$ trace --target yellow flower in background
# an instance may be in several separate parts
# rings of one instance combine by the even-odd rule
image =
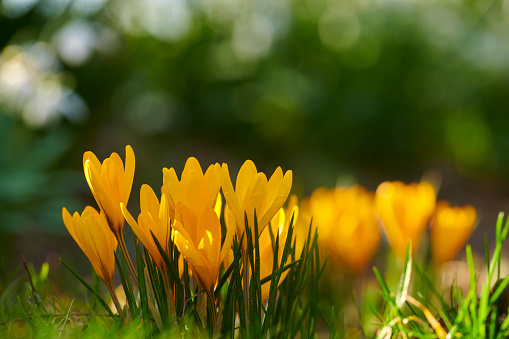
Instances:
[[[125,218],[131,227],[133,231],[151,255],[155,263],[161,270],[165,271],[166,267],[165,263],[153,238],[152,233],[154,234],[165,253],[169,256],[169,244],[171,228],[170,213],[171,208],[169,199],[166,194],[162,194],[160,203],[156,195],[150,186],[146,185],[142,185],[140,192],[140,212],[137,223],[123,203],[121,203],[122,211]]]
[[[254,226],[254,216],[255,210],[257,217],[259,236],[270,221],[284,204],[290,192],[292,184],[292,170],[288,170],[284,175],[282,170],[279,166],[268,181],[264,173],[258,172],[255,165],[251,160],[247,160],[242,166],[237,176],[235,191],[230,176],[227,164],[222,164],[221,182],[223,191],[227,205],[226,210],[230,209],[236,222],[237,235],[241,236],[245,230],[245,223],[244,214],[247,213],[248,223],[252,229]]]
[[[453,259],[461,248],[463,247],[473,231],[475,226],[476,216],[476,210],[470,205],[466,205],[462,207],[451,207],[449,203],[445,201],[439,201],[433,218],[431,230],[431,241],[432,257],[435,264],[442,264]]]
[[[366,267],[379,247],[380,233],[374,209],[374,194],[367,191],[364,187],[356,185],[348,188],[337,188],[329,190],[325,188],[318,188],[312,194],[309,200],[308,207],[313,217],[313,221],[318,229],[320,235],[319,240],[322,245],[331,255],[331,259],[338,260],[350,273],[357,273]]]
[[[67,229],[75,241],[90,261],[96,273],[105,283],[110,291],[114,290],[113,279],[115,264],[114,252],[117,246],[117,242],[113,234],[109,229],[105,215],[99,212],[91,206],[87,206],[81,215],[76,211],[72,216],[64,206],[62,213],[64,223]]]
[[[218,277],[220,265],[222,261],[221,254],[221,241],[222,237],[221,226],[218,216],[212,207],[203,208],[198,215],[194,214],[193,210],[182,202],[178,202],[176,206],[173,238],[175,244],[180,252],[190,265],[199,283],[207,293],[212,293]]]
[[[327,239],[329,236],[329,232],[336,219],[337,209],[342,207],[340,206],[336,206],[334,199],[334,195],[332,191],[324,187],[319,187],[313,191],[307,202],[308,207],[307,208],[312,218],[314,225],[318,227],[320,239]]]
[[[374,209],[374,193],[366,191],[362,186],[354,186],[350,188],[338,188],[334,190],[334,194],[336,206],[343,206],[342,210],[338,208],[338,216],[331,230],[329,238],[329,247],[332,247],[347,270],[353,273],[363,270],[370,261],[378,249],[381,236]]]
[[[408,242],[412,240],[412,247],[414,251],[417,249],[420,238],[429,225],[432,216],[435,210],[436,202],[436,194],[432,184],[425,182],[419,183],[415,183],[407,185],[399,181],[393,182],[384,182],[378,186],[376,193],[375,200],[376,212],[381,222],[389,243],[393,251],[401,257],[405,257]]]
[[[120,202],[126,206],[130,195],[134,176],[135,166],[135,158],[132,148],[128,145],[126,148],[126,155],[125,168],[121,159],[117,153],[112,153],[110,157],[104,160],[102,164],[93,153],[89,151],[84,153],[83,162],[85,176],[89,186],[101,210],[103,210],[108,220],[109,227],[117,237],[121,234],[124,224],[124,218],[121,211]]]

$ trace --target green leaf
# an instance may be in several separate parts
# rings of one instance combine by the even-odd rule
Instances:
[[[403,272],[401,276],[398,289],[398,293],[396,297],[396,305],[399,309],[405,304],[411,277],[412,267],[412,244],[413,243],[409,242],[407,248]]]
[[[138,275],[138,280],[140,300],[141,307],[142,311],[143,323],[144,328],[148,331],[150,330],[150,316],[148,302],[148,297],[145,276],[144,272],[145,264],[144,260],[142,256],[140,248],[139,243],[136,238],[135,244],[136,250],[136,256]]]
[[[121,259],[118,259],[117,255],[115,255],[115,259],[118,269],[124,291],[129,309],[130,309],[131,317],[134,318],[138,315],[139,311],[134,295],[130,281],[128,277],[127,269],[127,265],[123,256],[122,251],[119,251]]]

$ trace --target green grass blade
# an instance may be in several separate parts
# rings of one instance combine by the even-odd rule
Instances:
[[[143,320],[143,326],[147,332],[150,331],[150,316],[148,302],[148,298],[147,289],[144,270],[145,266],[145,263],[141,253],[140,247],[138,241],[135,241],[136,253],[136,258],[138,274],[138,280],[140,300],[141,307]]]
[[[412,243],[408,242],[403,272],[401,276],[398,289],[398,293],[396,297],[396,305],[399,309],[405,304],[411,277],[412,267]]]
[[[120,260],[115,254],[115,259],[119,274],[126,298],[127,303],[130,310],[132,318],[136,317],[139,312],[135,297],[133,292],[132,287],[129,281],[128,276],[126,263],[121,253],[120,256],[121,256]]]
[[[215,298],[217,299],[219,296],[222,288],[232,273],[234,269],[234,267],[233,263],[232,263],[221,277],[217,285],[214,293]]]

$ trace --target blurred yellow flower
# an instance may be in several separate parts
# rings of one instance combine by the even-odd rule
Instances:
[[[73,238],[91,262],[97,275],[104,281],[110,291],[114,290],[113,279],[115,264],[114,252],[117,246],[117,242],[114,236],[110,231],[104,213],[100,213],[91,206],[87,206],[81,215],[77,211],[71,216],[64,206],[62,213],[64,223],[67,229]]]
[[[394,252],[401,257],[405,257],[408,241],[412,242],[413,252],[417,249],[420,238],[428,226],[435,209],[436,203],[436,194],[432,185],[427,182],[415,183],[407,185],[399,181],[393,182],[384,182],[378,186],[375,197],[375,209],[388,240],[389,244]]]
[[[316,189],[312,194],[309,201],[310,211],[313,217],[313,221],[318,229],[321,242],[331,255],[331,260],[339,260],[349,272],[356,273],[364,269],[378,249],[380,238],[380,231],[376,219],[374,208],[374,194],[367,191],[364,187],[356,185],[348,188],[337,188],[330,190],[323,188]]]
[[[128,145],[126,148],[126,161],[125,166],[117,153],[112,153],[110,157],[104,160],[102,165],[93,152],[88,151],[84,153],[83,162],[85,176],[89,186],[101,210],[103,210],[107,218],[109,226],[112,231],[117,237],[121,234],[124,224],[124,218],[121,211],[120,202],[126,206],[130,195],[134,176],[135,166],[135,158],[132,148]]]
[[[439,201],[433,219],[431,229],[431,247],[433,260],[435,264],[442,264],[453,259],[461,248],[463,247],[473,231],[475,226],[476,216],[476,210],[470,205],[466,205],[462,207],[451,207],[449,203],[445,201]]]
[[[162,194],[160,203],[151,187],[147,185],[142,185],[140,192],[140,212],[137,223],[123,203],[121,203],[122,211],[127,221],[136,235],[148,251],[156,264],[161,270],[166,271],[166,265],[159,251],[152,235],[152,232],[168,257],[169,255],[169,243],[171,230],[170,211],[170,204],[169,199],[166,194]]]
[[[256,210],[258,226],[258,235],[260,235],[273,217],[284,204],[290,192],[292,184],[292,170],[288,170],[284,175],[282,170],[279,166],[268,181],[266,175],[261,172],[257,172],[256,166],[251,160],[247,160],[242,166],[237,176],[235,191],[233,187],[227,164],[222,164],[221,181],[223,191],[227,205],[225,209],[230,209],[235,219],[237,232],[239,237],[245,232],[245,223],[244,214],[247,213],[248,223],[251,228],[254,228],[254,215]]]

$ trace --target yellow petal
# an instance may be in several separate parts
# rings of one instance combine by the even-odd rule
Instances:
[[[221,181],[221,185],[225,199],[234,216],[235,216],[237,227],[242,230],[244,230],[244,226],[243,222],[244,218],[244,213],[241,207],[241,202],[235,193],[230,177],[227,164],[222,164]]]
[[[221,167],[217,162],[216,164],[209,166],[204,176],[205,185],[208,189],[206,193],[207,195],[205,202],[205,206],[208,207],[214,206],[217,202],[217,197],[219,194],[221,183]]]
[[[233,239],[236,231],[236,225],[235,218],[228,206],[225,206],[224,216],[226,227],[226,234],[224,242],[220,254],[220,258],[222,262],[231,251],[231,248],[233,243]]]
[[[91,162],[93,166],[94,166],[97,168],[101,168],[101,163],[92,151],[88,151],[84,153],[83,160],[83,166],[85,169],[85,163],[87,160]]]
[[[181,183],[182,188],[187,199],[184,201],[187,201],[186,205],[190,208],[196,213],[202,208],[203,208],[206,196],[205,197],[206,192],[204,190],[205,188],[203,176],[200,169],[200,171],[193,169],[186,173],[186,176],[182,178]]]
[[[252,231],[254,227],[254,216],[255,210],[259,222],[259,216],[265,212],[262,208],[262,201],[266,192],[267,181],[266,176],[262,173],[257,173],[252,179],[246,192],[242,207],[245,212],[247,213],[248,223]],[[263,229],[266,225],[258,222],[258,230]]]
[[[111,227],[115,227],[115,231],[120,231],[117,227],[116,220],[113,210],[114,212],[117,207],[113,203],[112,199],[111,199],[106,186],[104,185],[99,169],[92,165],[92,161],[88,160],[85,163],[85,175],[90,188],[100,208],[105,211],[109,221],[112,223]]]
[[[241,167],[237,176],[236,183],[236,187],[235,191],[237,195],[240,202],[243,202],[248,188],[252,180],[257,173],[256,165],[250,160],[246,160]],[[225,165],[223,163],[223,168]]]
[[[187,198],[184,193],[183,189],[174,169],[172,168],[169,169],[165,168],[163,170],[163,185],[167,187],[172,201],[175,206],[177,205],[177,202],[181,201],[188,205]]]
[[[167,196],[163,194],[161,197],[161,202],[159,210],[157,234],[156,235],[158,240],[163,248],[168,255],[169,250],[168,248],[169,244],[170,230],[171,226],[169,222],[169,207],[168,200]]]
[[[200,241],[201,247],[199,244],[198,249],[202,251],[203,255],[206,257],[208,262],[213,265],[219,266],[220,257],[221,237],[221,225],[219,220],[217,216],[214,211],[210,208],[204,209],[199,217],[197,222],[199,226],[204,228],[202,239]]]
[[[76,238],[76,235],[74,229],[73,221],[72,217],[66,208],[64,207],[62,210],[62,215],[64,223],[67,229],[75,241],[78,242]]]
[[[158,216],[159,212],[159,201],[156,195],[152,189],[149,185],[143,184],[140,190],[140,210],[145,211],[149,213],[154,216]]]
[[[216,196],[216,200],[214,204],[213,205],[214,212],[215,212],[218,218],[220,218],[221,214],[222,206],[222,198],[220,193],[218,192]]]
[[[267,225],[272,218],[283,205],[287,199],[292,187],[293,175],[292,171],[288,170],[285,174],[281,182],[277,188],[277,192],[274,197],[269,203],[270,204],[264,213],[261,217],[260,222],[259,232],[263,231],[263,225]],[[275,190],[276,188],[274,184],[278,181],[276,179],[275,183],[269,183],[269,189]]]
[[[193,246],[196,246],[199,242],[200,237],[203,230],[198,229],[197,222],[197,218],[191,210],[182,202],[178,202],[176,208],[175,217],[175,221],[173,227],[178,230],[185,235],[188,240],[192,242]],[[177,229],[181,224],[182,229]],[[179,222],[177,225],[177,220]]]
[[[135,167],[135,156],[133,150],[130,145],[127,145],[125,149],[126,154],[125,163],[125,171],[123,176],[122,199],[121,201],[127,205],[130,194],[132,187],[134,177]]]
[[[191,171],[195,170],[201,175],[199,176],[203,176],[203,172],[198,160],[194,157],[189,157],[185,164],[184,169],[182,175],[182,180],[190,180],[186,177]]]

